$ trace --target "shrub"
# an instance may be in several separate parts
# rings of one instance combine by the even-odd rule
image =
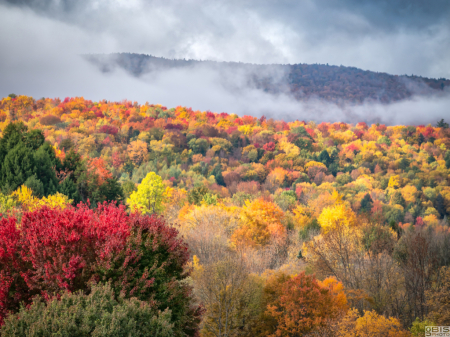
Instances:
[[[90,294],[85,296],[81,291],[74,294],[67,292],[63,293],[59,300],[56,296],[46,303],[41,297],[35,298],[32,305],[28,308],[22,307],[17,315],[13,314],[8,317],[0,331],[2,336],[18,337],[23,336],[31,337],[52,336],[93,336],[97,337],[104,336],[155,336],[168,337],[173,336],[173,326],[170,322],[171,315],[170,310],[159,312],[149,304],[138,300],[136,298],[128,299],[121,297],[115,299],[113,289],[108,285],[94,285]]]
[[[0,317],[2,321],[9,311],[17,312],[22,301],[26,306],[37,293],[48,298],[62,290],[87,292],[91,281],[110,282],[117,298],[121,293],[125,298],[136,297],[140,300],[148,302],[158,310],[165,311],[168,307],[172,313],[171,319],[174,324],[173,336],[190,336],[196,333],[201,311],[199,307],[192,305],[191,287],[183,281],[190,275],[184,269],[189,258],[187,245],[177,237],[178,233],[174,228],[167,226],[159,217],[134,214],[128,215],[125,211],[125,207],[105,203],[94,210],[83,204],[65,209],[43,207],[37,210],[23,213],[21,224],[17,225],[14,218],[0,220]]]

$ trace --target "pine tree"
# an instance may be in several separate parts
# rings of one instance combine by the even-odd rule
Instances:
[[[445,215],[447,215],[445,204],[445,201],[442,195],[439,193],[436,198],[434,204],[435,208],[439,213],[442,219]]]
[[[425,138],[422,133],[419,133],[418,140],[418,144],[419,146],[423,143],[425,142]]]
[[[56,193],[58,186],[58,180],[55,171],[52,166],[52,162],[45,147],[41,146],[34,154],[35,168],[35,172],[37,176],[44,186],[44,194],[45,196]]]
[[[81,200],[76,184],[74,182],[71,177],[68,177],[62,181],[59,185],[59,192],[65,195],[70,199],[74,200],[74,204],[78,204]]]
[[[327,166],[329,166],[330,165],[332,161],[327,151],[325,150],[323,150],[320,154],[318,158],[319,161],[323,163]]]
[[[1,178],[1,184],[2,188],[9,191],[13,191],[23,184],[30,176],[34,175],[36,166],[32,150],[28,148],[20,141],[13,149],[6,154],[0,174]]]
[[[44,184],[37,178],[36,174],[32,175],[33,176],[28,177],[24,184],[26,187],[30,188],[33,192],[33,196],[40,198],[41,198],[45,195]]]
[[[373,204],[373,201],[368,192],[364,197],[361,202],[361,212],[370,212],[372,208]]]
[[[217,183],[218,184],[222,186],[225,186],[225,183],[223,177],[221,168],[219,164],[217,165],[216,165],[211,173],[211,175],[213,175],[214,176]]]

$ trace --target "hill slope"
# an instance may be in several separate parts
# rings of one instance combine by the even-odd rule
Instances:
[[[386,103],[402,100],[417,95],[429,95],[442,94],[445,88],[450,86],[450,79],[432,79],[412,75],[410,76],[404,75],[400,76],[362,70],[354,67],[334,66],[316,64],[270,65],[260,65],[230,62],[222,62],[187,60],[174,60],[141,54],[119,53],[121,54],[97,55],[86,55],[85,57],[104,72],[109,72],[117,68],[121,68],[134,76],[139,77],[154,72],[172,69],[191,68],[211,69],[219,72],[220,78],[225,80],[228,86],[236,86],[235,82],[242,82],[242,78],[246,85],[274,94],[287,93],[299,100],[317,98],[338,103],[361,103],[365,101],[375,101]],[[239,81],[233,79],[240,74]]]

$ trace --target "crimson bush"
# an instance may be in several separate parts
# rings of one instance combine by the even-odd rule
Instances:
[[[24,213],[20,224],[13,218],[0,220],[0,320],[3,321],[9,311],[18,312],[22,301],[26,306],[32,302],[32,297],[38,294],[46,298],[65,290],[70,292],[81,291],[89,294],[91,282],[107,281],[111,283],[116,296],[135,297],[162,311],[168,308],[172,311],[172,321],[175,335],[196,335],[201,309],[193,304],[192,288],[182,281],[190,274],[185,267],[189,257],[187,246],[183,241],[177,238],[178,232],[169,226],[159,217],[135,214],[127,215],[124,206],[104,203],[94,210],[83,204],[62,210],[44,207],[35,211]]]

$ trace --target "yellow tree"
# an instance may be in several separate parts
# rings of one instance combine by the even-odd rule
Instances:
[[[393,188],[394,189],[400,187],[400,176],[396,175],[390,177],[388,185],[389,188]]]
[[[356,224],[356,217],[354,213],[347,205],[340,201],[339,201],[333,206],[324,208],[318,219],[319,223],[322,228],[324,234],[334,229],[342,228],[343,229],[354,227]]]
[[[144,214],[149,213],[160,213],[163,209],[162,204],[166,197],[166,187],[163,182],[161,177],[153,172],[149,172],[138,187],[137,191],[133,192],[127,202],[132,210],[140,212]]]
[[[374,311],[364,311],[364,315],[360,317],[357,309],[351,309],[339,324],[339,328],[337,336],[342,337],[407,337],[412,335],[408,331],[404,330],[400,322],[396,318],[392,317],[387,318],[378,314]]]
[[[33,211],[44,206],[47,206],[53,208],[60,208],[64,209],[74,201],[66,196],[58,192],[54,195],[50,195],[41,199],[33,196],[32,190],[23,185],[11,195],[22,205],[23,210],[29,211]]]
[[[324,208],[318,219],[318,221],[322,229],[322,234],[316,237],[309,242],[303,244],[303,254],[310,263],[314,265],[317,271],[322,273],[327,276],[332,275],[347,286],[360,287],[354,284],[358,283],[359,277],[355,273],[359,272],[353,267],[356,260],[363,257],[364,253],[361,245],[362,233],[356,224],[356,216],[350,208],[338,199],[335,205],[330,207]]]

